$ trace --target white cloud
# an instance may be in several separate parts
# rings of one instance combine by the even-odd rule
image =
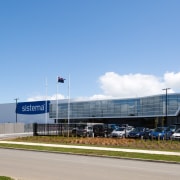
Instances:
[[[99,80],[100,86],[103,91],[104,95],[115,97],[123,98],[138,97],[146,96],[150,95],[159,94],[165,93],[161,90],[167,87],[167,86],[171,88],[172,89],[168,91],[171,93],[174,92],[175,87],[177,89],[175,90],[180,90],[180,73],[174,74],[176,73],[166,73],[164,74],[164,78],[160,78],[153,75],[141,74],[133,74],[121,75],[114,72],[107,72],[99,78]]]
[[[104,95],[96,95],[98,94],[92,96],[88,99],[92,100],[103,99],[105,99],[112,98],[112,96]]]
[[[180,90],[180,72],[176,73],[172,72],[168,73],[167,72],[164,76],[164,80],[167,87],[171,87],[172,88],[176,91]]]
[[[180,72],[176,73],[172,72],[167,72],[162,76],[164,77],[159,77],[152,75],[136,73],[138,74],[126,74],[124,75],[118,74],[114,72],[107,72],[99,78],[99,83],[102,90],[102,94],[96,94],[90,97],[75,97],[75,99],[80,101],[83,100],[107,99],[110,98],[123,98],[140,97],[166,93],[161,89],[168,88],[172,88],[167,92],[170,93],[176,92],[180,91]],[[44,96],[36,96],[34,97],[28,98],[28,101],[33,101],[44,100],[47,98]],[[56,100],[56,94],[47,97],[48,100]],[[58,94],[58,99],[68,99],[64,95]]]
[[[44,97],[46,96],[39,96],[41,95],[37,96],[31,97],[26,100],[28,101],[37,101],[46,100],[46,98],[49,100],[63,99],[65,98],[63,95],[59,94],[58,95],[54,94],[55,95]]]

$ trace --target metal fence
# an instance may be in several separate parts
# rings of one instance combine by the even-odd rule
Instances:
[[[43,136],[48,136],[52,135],[57,136],[72,136],[72,130],[75,129],[80,126],[84,126],[84,127],[88,125],[86,123],[80,124],[69,124],[65,123],[57,124],[40,124],[34,123],[33,126],[33,135],[36,136],[40,135]]]
[[[34,123],[33,126],[33,135],[36,136],[40,135],[41,136],[53,136],[51,135],[58,136],[87,136],[92,137],[96,136],[107,137],[108,132],[109,133],[111,133],[107,131],[112,129],[108,128],[108,124],[98,123],[72,123],[68,124],[66,123],[48,124],[40,124]],[[88,127],[90,128],[87,128]]]

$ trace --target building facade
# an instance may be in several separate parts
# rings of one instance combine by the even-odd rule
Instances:
[[[27,124],[34,123],[96,123],[106,123],[127,124],[135,126],[143,126],[153,128],[157,126],[168,126],[176,123],[180,123],[180,93],[175,93],[171,94],[164,94],[144,97],[121,99],[92,100],[74,100],[70,99],[45,101],[25,102],[12,103],[6,104],[0,104],[0,123],[14,123],[19,122]]]
[[[136,126],[144,126],[148,127],[163,126],[167,126],[176,123],[180,123],[180,94],[176,93],[172,94],[164,95],[159,95],[144,97],[137,98],[119,99],[95,100],[87,101],[74,101],[64,100],[56,102],[51,102],[50,105],[49,117],[55,120],[55,123],[67,122],[76,123],[80,122],[109,123],[124,124],[124,123]]]

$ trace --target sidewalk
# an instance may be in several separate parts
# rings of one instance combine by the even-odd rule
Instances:
[[[15,144],[20,145],[20,144],[24,145],[35,146],[54,147],[65,148],[82,149],[93,150],[99,150],[108,151],[131,152],[137,153],[152,154],[170,155],[180,156],[180,152],[173,152],[163,151],[147,150],[128,149],[120,148],[114,148],[98,147],[84,146],[68,145],[52,144],[37,143],[21,142],[5,141],[0,140],[0,143],[3,144]]]
[[[33,132],[27,132],[25,133],[14,133],[4,134],[0,134],[0,140],[11,138],[19,137],[23,137],[32,136],[33,134]]]

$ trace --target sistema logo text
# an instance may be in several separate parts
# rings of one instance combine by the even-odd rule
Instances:
[[[17,106],[16,112],[19,114],[40,114],[48,112],[47,113],[49,112],[49,105],[50,101],[47,101],[47,109],[46,106],[46,101],[37,101],[35,102],[28,102],[18,103]]]
[[[32,104],[28,105],[22,106],[22,110],[23,112],[26,111],[43,111],[44,113],[45,109],[45,104],[43,105],[30,105]]]

